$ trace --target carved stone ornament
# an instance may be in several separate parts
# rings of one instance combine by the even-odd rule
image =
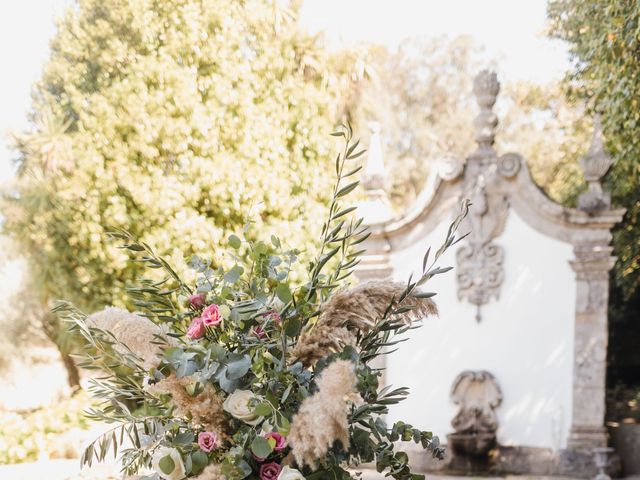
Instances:
[[[446,181],[451,181],[461,176],[464,171],[464,160],[457,156],[452,154],[446,154],[436,162],[436,168],[439,177]]]
[[[515,153],[506,153],[499,157],[497,166],[498,172],[502,177],[507,178],[511,178],[515,176],[520,169],[522,161],[522,155]]]
[[[457,264],[458,298],[467,300],[478,307],[476,319],[479,323],[481,319],[480,306],[486,304],[492,298],[499,298],[499,293],[504,277],[503,263],[504,259],[504,248],[492,242],[494,238],[501,234],[505,227],[508,211],[508,201],[501,195],[487,192],[485,176],[480,175],[475,183],[471,197],[473,207],[464,222],[462,231],[470,231],[465,243],[457,250],[456,255]]]
[[[600,181],[612,164],[612,160],[605,150],[602,135],[600,117],[596,116],[594,124],[594,130],[591,144],[588,153],[584,157],[580,158],[579,163],[583,171],[584,177],[588,184],[588,190],[580,195],[579,194],[578,203],[580,209],[588,212],[594,212],[608,209],[611,205],[610,194],[603,191]]]
[[[502,403],[502,393],[494,376],[489,371],[464,371],[457,376],[452,386],[451,393],[451,400],[460,407],[458,412],[451,422],[456,433],[495,433],[498,427],[495,409]]]
[[[465,173],[463,196],[472,200],[472,207],[460,230],[464,232],[470,232],[466,240],[456,253],[457,264],[458,298],[464,299],[477,306],[476,321],[481,321],[480,307],[493,298],[498,299],[504,276],[503,262],[505,253],[503,248],[492,241],[503,232],[507,219],[509,206],[508,199],[501,193],[500,182],[515,177],[521,168],[522,159],[520,155],[513,153],[508,153],[498,157],[493,147],[497,118],[492,109],[499,91],[499,85],[495,72],[483,71],[474,80],[474,90],[481,113],[475,119],[477,148],[468,158]]]

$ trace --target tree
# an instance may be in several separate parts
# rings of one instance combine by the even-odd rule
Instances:
[[[561,85],[554,82],[540,86],[523,80],[505,84],[502,99],[505,112],[500,120],[498,138],[499,147],[501,152],[514,151],[520,153],[526,160],[533,179],[551,199],[566,206],[576,207],[578,194],[585,190],[586,186],[578,159],[587,153],[592,135],[592,122],[581,102],[570,100],[564,97]]]
[[[640,47],[640,4],[633,0],[620,0],[612,2],[607,0],[551,0],[548,9],[553,35],[569,42],[574,63],[574,67],[567,80],[569,96],[585,99],[591,110],[601,112],[604,131],[608,148],[614,159],[614,164],[606,180],[614,203],[628,208],[623,223],[617,227],[614,233],[614,245],[618,260],[615,270],[615,277],[627,300],[640,290],[640,231],[637,227],[640,216],[640,133]]]
[[[475,147],[473,120],[477,112],[472,90],[473,77],[487,65],[485,52],[468,37],[449,39],[441,37],[433,39],[411,38],[402,43],[396,52],[380,47],[371,47],[368,52],[369,79],[358,84],[359,89],[351,100],[351,114],[362,135],[366,136],[366,122],[376,119],[382,123],[386,150],[386,158],[391,178],[391,198],[399,208],[406,208],[421,191],[430,167],[438,158],[449,153],[464,159]],[[577,160],[588,148],[591,125],[580,102],[566,100],[558,84],[538,85],[527,82],[512,82],[505,78],[499,100],[501,116],[497,141],[499,151],[518,151],[525,157],[534,179],[553,200],[569,205],[575,204],[577,195],[584,184]]]
[[[640,383],[637,374],[640,363],[636,345],[629,344],[629,339],[637,338],[640,333],[640,324],[637,320],[637,313],[640,302],[640,199],[640,79],[640,4],[633,0],[550,0],[548,7],[548,14],[552,24],[551,34],[569,42],[574,65],[567,79],[567,93],[569,97],[586,99],[590,109],[601,113],[603,127],[608,149],[615,161],[605,180],[614,204],[627,208],[623,222],[614,229],[613,249],[618,259],[613,272],[615,282],[610,295],[610,337],[609,382],[622,381]]]
[[[58,298],[68,299],[89,311],[106,304],[125,305],[125,288],[140,272],[105,234],[112,228],[124,228],[179,265],[193,253],[223,263],[215,248],[250,220],[261,233],[276,231],[285,242],[310,247],[319,236],[319,224],[332,181],[333,145],[328,135],[336,125],[343,79],[330,73],[331,59],[314,38],[298,30],[295,9],[270,0],[79,0],[59,24],[41,80],[35,87],[33,105],[34,131],[16,137],[20,168],[19,178],[5,204],[6,228],[28,259],[38,295],[45,307]],[[47,317],[44,323],[55,330],[57,326]]]
[[[365,140],[368,134],[367,123],[371,121],[381,121],[390,177],[390,192],[392,201],[398,205],[407,205],[419,194],[428,173],[430,161],[445,153],[452,153],[462,158],[472,150],[474,140],[473,125],[473,101],[470,95],[473,76],[482,68],[479,56],[480,50],[467,36],[450,40],[441,37],[433,39],[408,38],[394,52],[378,45],[370,47],[365,56],[370,74],[366,80],[358,84],[359,88],[351,97],[349,112],[360,134]]]

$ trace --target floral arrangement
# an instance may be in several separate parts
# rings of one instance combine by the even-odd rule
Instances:
[[[88,445],[81,462],[88,465],[119,453],[125,475],[150,472],[139,478],[174,480],[193,478],[200,480],[309,480],[358,478],[353,469],[364,463],[374,463],[378,471],[397,479],[413,480],[425,477],[411,473],[406,453],[396,450],[398,441],[413,441],[436,457],[444,455],[436,436],[402,422],[387,425],[383,419],[390,405],[398,403],[409,394],[406,388],[379,387],[380,371],[373,360],[392,351],[402,340],[399,335],[419,326],[419,319],[438,313],[431,294],[419,290],[429,279],[450,269],[435,266],[440,255],[457,241],[454,235],[469,206],[465,201],[443,244],[433,256],[428,249],[423,260],[421,277],[403,284],[388,282],[367,282],[352,287],[342,286],[349,280],[363,251],[358,249],[368,235],[360,220],[352,216],[355,208],[342,206],[343,198],[359,185],[350,178],[361,169],[352,162],[364,153],[353,140],[350,127],[333,134],[344,138],[344,149],[335,160],[337,180],[322,233],[319,255],[309,265],[307,282],[294,284],[290,274],[300,252],[285,248],[275,235],[268,242],[247,240],[233,234],[229,238],[228,266],[216,265],[199,258],[191,259],[195,282],[189,285],[148,246],[122,230],[113,234],[141,262],[166,274],[162,280],[144,279],[128,290],[139,314],[112,307],[88,316],[64,302],[54,308],[86,342],[82,367],[103,372],[92,379],[91,392],[103,403],[86,413],[91,419],[114,423],[115,427]]]

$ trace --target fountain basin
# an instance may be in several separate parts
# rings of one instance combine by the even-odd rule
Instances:
[[[483,433],[453,433],[447,435],[447,443],[449,447],[456,456],[467,457],[465,456],[480,457],[486,457],[490,450],[496,446],[496,438],[495,433],[489,432]]]

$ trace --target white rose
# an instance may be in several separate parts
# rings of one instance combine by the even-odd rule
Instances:
[[[152,468],[158,473],[160,477],[166,480],[182,480],[186,475],[185,468],[182,459],[178,450],[173,448],[161,447],[154,452],[152,459]],[[172,460],[169,464],[173,463],[173,470],[167,474],[161,467],[161,462],[164,457],[168,457]],[[166,469],[166,461],[162,463]]]
[[[284,466],[279,475],[277,480],[305,480],[305,478],[299,471],[288,466]]]
[[[254,399],[260,400],[252,391],[236,389],[231,395],[229,395],[223,403],[223,408],[234,417],[250,425],[255,426],[263,420],[263,417],[259,416],[254,412],[254,408],[251,404]]]

